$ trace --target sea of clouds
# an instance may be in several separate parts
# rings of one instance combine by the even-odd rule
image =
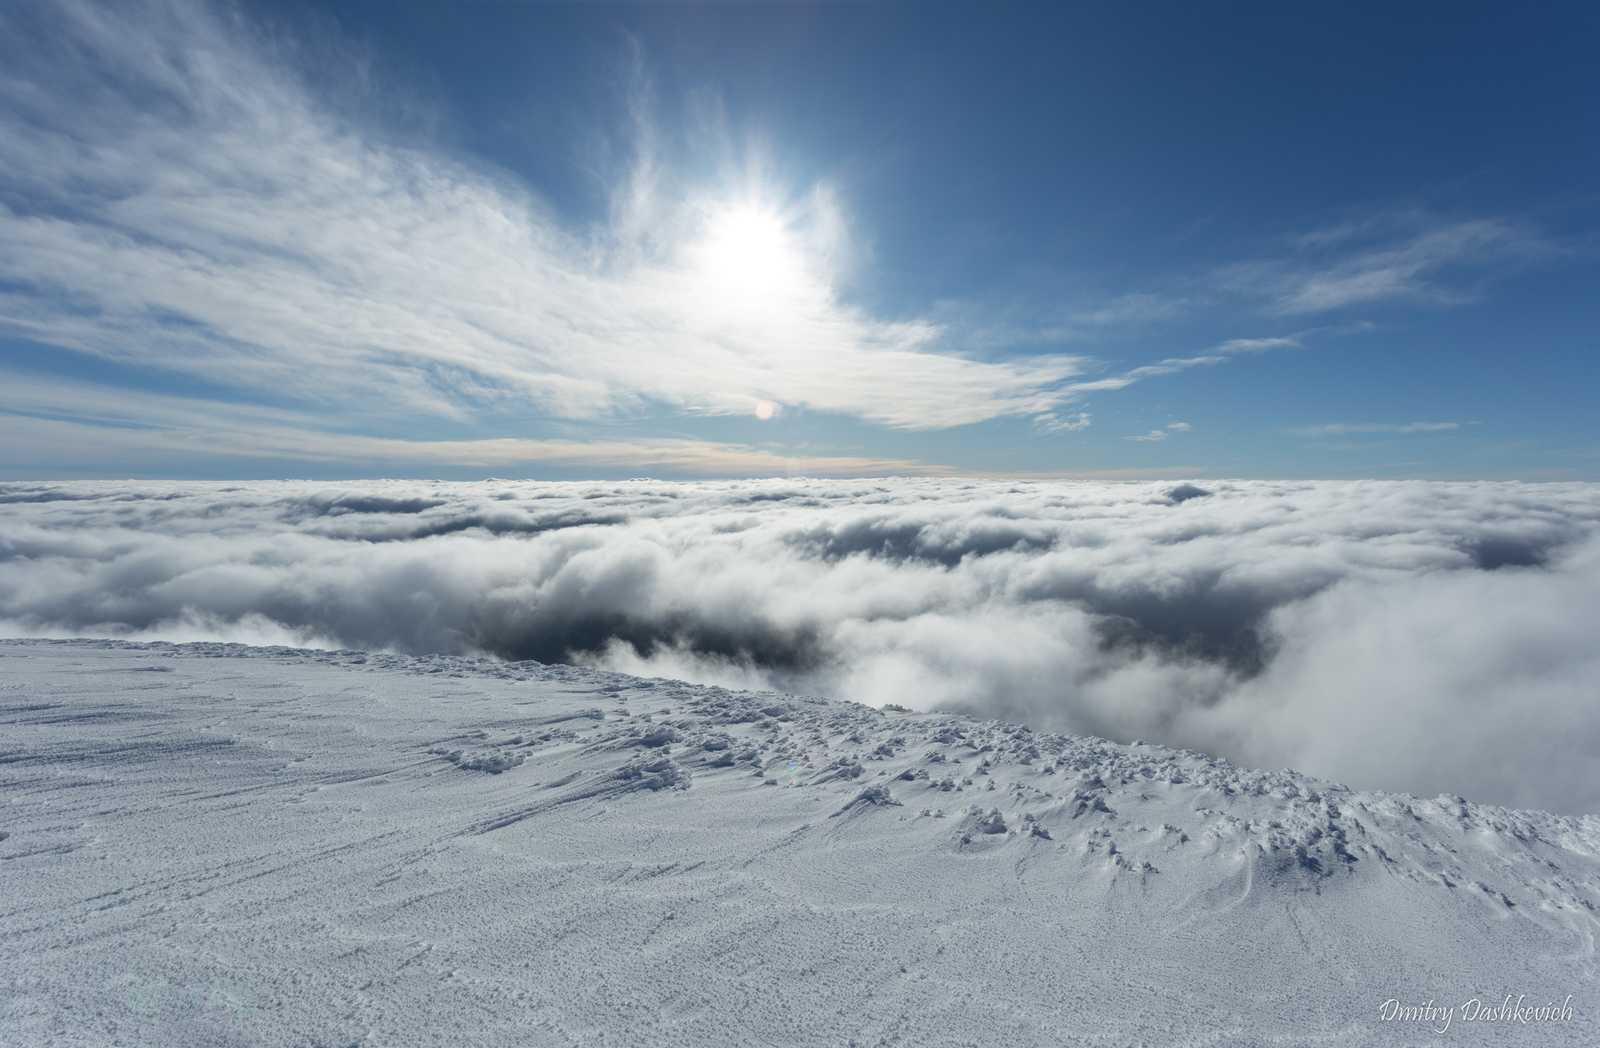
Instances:
[[[643,480],[620,483],[246,483],[96,482],[0,484],[0,634],[226,640],[566,661],[635,673],[1011,718],[1042,728],[1191,747],[1255,766],[1290,767],[1351,784],[1572,813],[1600,811],[1600,487],[1582,484],[1322,482],[1117,483],[893,480],[676,483]]]

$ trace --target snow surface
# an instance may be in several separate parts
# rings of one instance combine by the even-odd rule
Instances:
[[[0,739],[5,785],[0,835],[0,1045],[870,1045],[1599,1044],[1594,947],[1600,889],[1600,820],[1360,791],[1295,774],[1249,771],[1190,752],[1034,732],[1020,725],[528,663],[200,644],[19,640],[0,642]],[[1527,1008],[1570,1002],[1570,1018],[1466,1022],[1463,1004],[1499,1005],[1508,994]],[[1448,1009],[1451,1023],[1382,1018],[1388,1003]]]

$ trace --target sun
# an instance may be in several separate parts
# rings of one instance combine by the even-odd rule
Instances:
[[[767,296],[791,286],[800,278],[800,268],[782,217],[768,210],[746,205],[729,209],[711,221],[702,250],[702,266],[706,276],[717,286],[725,291],[746,296]]]

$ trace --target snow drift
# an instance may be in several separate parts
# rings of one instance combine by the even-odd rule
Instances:
[[[1041,728],[1190,747],[1255,766],[1288,766],[1369,788],[1458,793],[1483,801],[1568,812],[1600,811],[1600,644],[1600,487],[1578,484],[1367,482],[1147,484],[796,480],[737,483],[106,483],[0,484],[0,626],[7,634],[259,642],[570,662],[646,675],[1004,717]]]
[[[7,798],[0,830],[0,1043],[79,1045],[859,1045],[1546,1045],[1595,1043],[1595,905],[1600,902],[1600,821],[1349,789],[1296,774],[1248,771],[1192,753],[1035,731],[1019,725],[626,677],[605,671],[446,657],[79,641],[0,641],[0,742]]]

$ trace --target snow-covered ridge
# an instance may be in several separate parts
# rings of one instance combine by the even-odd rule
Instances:
[[[1589,858],[1600,856],[1600,816],[1575,817],[1473,804],[1453,795],[1424,800],[1410,795],[1355,791],[1285,769],[1277,773],[1246,769],[1192,751],[1036,732],[1024,725],[770,693],[752,693],[566,667],[450,657],[303,652],[311,660],[347,658],[416,673],[587,682],[616,704],[609,712],[598,707],[503,738],[477,732],[456,750],[432,749],[464,769],[497,772],[532,761],[554,773],[565,768],[558,753],[540,763],[540,752],[577,745],[579,759],[606,753],[633,754],[604,785],[573,788],[525,811],[529,814],[573,800],[650,788],[690,789],[695,776],[742,768],[774,786],[867,786],[840,814],[861,801],[920,806],[919,817],[953,818],[952,848],[1001,843],[994,834],[1043,836],[1089,813],[1118,818],[1113,802],[1128,810],[1175,802],[1195,807],[1197,834],[1169,825],[1133,830],[1155,838],[1119,849],[1110,831],[1088,834],[1084,847],[1125,868],[1158,873],[1149,856],[1173,854],[1172,842],[1206,841],[1197,851],[1209,854],[1225,843],[1255,850],[1282,865],[1329,877],[1363,858],[1377,859],[1407,878],[1449,889],[1464,884],[1502,906],[1517,905],[1506,892],[1533,887],[1510,862],[1502,890],[1469,879],[1455,856],[1458,846],[1475,835],[1565,850]],[[1592,909],[1591,897],[1556,877],[1523,898],[1523,904]],[[1232,798],[1266,798],[1267,814],[1246,820],[1229,813]],[[235,645],[182,645],[177,653],[253,655],[257,650]],[[1391,856],[1376,842],[1393,835],[1410,845]],[[673,704],[652,713],[637,707],[657,700]],[[524,814],[518,811],[483,828],[494,829]],[[1515,862],[1541,864],[1524,854]]]
[[[0,736],[6,791],[0,873],[8,881],[5,1034],[15,1043],[157,1043],[196,1024],[244,1043],[347,1043],[370,1035],[385,1043],[431,1043],[456,1035],[484,1043],[752,1043],[857,1044],[1212,1043],[1297,1043],[1437,1043],[1440,1037],[1507,1044],[1505,1029],[1462,1021],[1459,1006],[1519,993],[1540,1007],[1574,994],[1573,1019],[1515,1024],[1515,1043],[1575,1043],[1596,1033],[1594,942],[1600,898],[1600,820],[1360,791],[1296,774],[1245,770],[1197,753],[1032,731],[1021,725],[529,663],[203,644],[14,641],[0,643]],[[1405,1007],[1447,1003],[1457,1019],[1445,1033],[1381,1016],[1389,999]],[[225,985],[249,983],[275,1003],[245,1007]],[[30,1041],[13,1031],[33,1020],[51,1037]]]
[[[1138,806],[1176,795],[1183,802],[1215,801],[1218,807],[1199,807],[1206,839],[1235,841],[1269,854],[1288,851],[1300,867],[1328,876],[1368,856],[1402,868],[1403,875],[1448,888],[1466,879],[1448,859],[1413,856],[1410,863],[1385,853],[1371,838],[1396,831],[1432,855],[1449,856],[1455,849],[1428,846],[1481,834],[1561,849],[1589,858],[1600,858],[1600,819],[1475,804],[1452,794],[1430,799],[1378,791],[1362,792],[1294,772],[1245,769],[1194,751],[1033,731],[1029,726],[800,696],[740,691],[567,666],[438,655],[419,656],[206,643],[177,644],[104,641],[52,641],[35,643],[106,646],[183,658],[282,658],[425,675],[585,685],[611,706],[530,721],[521,733],[475,732],[429,749],[463,769],[496,773],[531,762],[542,769],[560,770],[574,743],[584,761],[604,753],[638,754],[620,766],[613,790],[691,788],[694,776],[736,769],[757,773],[766,786],[880,785],[896,803],[939,801],[920,814],[948,817],[947,808],[970,810],[952,837],[973,844],[968,828],[981,813],[989,830],[1005,821],[1009,834],[1026,833],[1092,812],[1115,816],[1109,802]],[[1246,821],[1226,814],[1230,798],[1266,798],[1275,817]],[[1558,890],[1547,898],[1592,910],[1590,903]],[[597,794],[580,788],[550,799],[556,804]],[[1128,866],[1127,857],[1108,841],[1106,852]],[[641,708],[657,700],[675,705],[662,709]],[[1188,833],[1164,826],[1162,835]]]

